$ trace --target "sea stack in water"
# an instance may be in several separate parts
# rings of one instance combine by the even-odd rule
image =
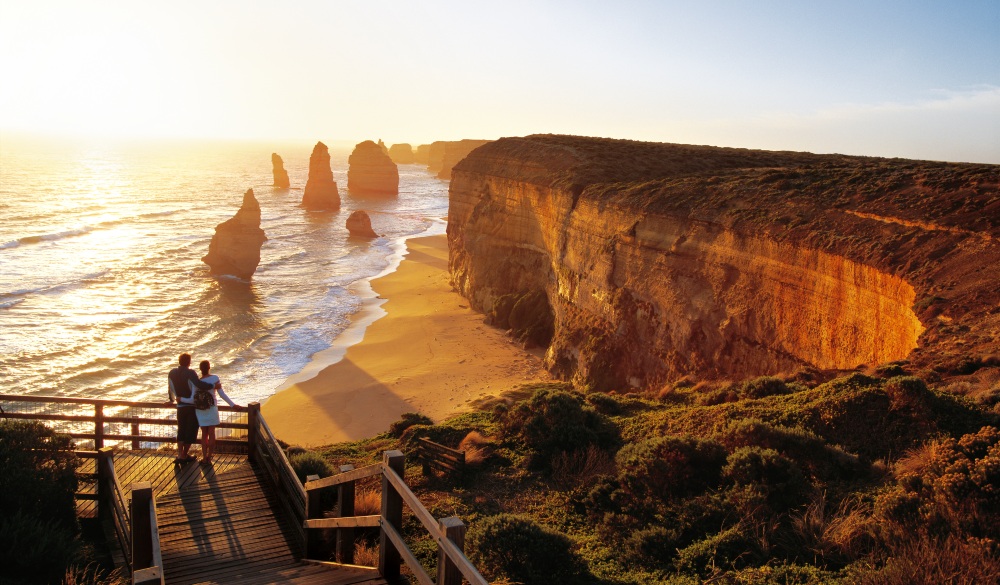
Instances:
[[[315,146],[310,159],[309,174],[302,201],[302,205],[308,209],[317,210],[339,210],[340,204],[340,198],[337,186],[333,178],[330,162],[330,157],[327,146],[320,141]]]
[[[356,210],[347,218],[346,226],[351,236],[369,238],[375,238],[379,236],[372,230],[370,219],[367,213],[362,210]]]
[[[282,158],[276,153],[272,153],[273,177],[273,186],[281,188],[288,188],[290,185],[288,174],[284,167]]]
[[[208,254],[201,259],[209,265],[211,274],[227,274],[250,280],[259,263],[261,246],[267,239],[260,226],[261,210],[251,188],[245,193],[242,205],[234,217],[218,225],[209,246]]]
[[[400,144],[393,144],[389,149],[388,153],[393,162],[397,164],[410,164],[414,163],[414,154],[412,146],[407,143],[402,143]]]
[[[352,195],[396,196],[398,192],[399,177],[396,165],[386,153],[375,143],[369,140],[358,144],[349,158],[348,183],[348,188]]]

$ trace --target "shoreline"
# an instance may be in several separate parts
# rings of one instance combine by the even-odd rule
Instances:
[[[261,406],[273,434],[292,445],[316,446],[371,437],[387,430],[405,412],[418,412],[438,421],[468,409],[473,401],[498,394],[524,383],[548,381],[551,377],[542,367],[540,356],[516,346],[504,332],[484,324],[482,315],[470,309],[466,300],[451,288],[447,268],[447,237],[443,234],[408,238],[400,261],[369,281],[372,296],[366,296],[363,308],[351,317],[351,323],[331,348],[315,355],[303,370],[287,379]]]

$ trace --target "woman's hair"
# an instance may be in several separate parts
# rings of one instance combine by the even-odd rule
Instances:
[[[203,376],[207,375],[210,369],[210,363],[208,360],[204,360],[199,363],[199,368]]]

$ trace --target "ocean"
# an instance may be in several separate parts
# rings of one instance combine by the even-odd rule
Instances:
[[[408,237],[444,233],[448,206],[447,181],[437,179],[421,165],[400,165],[400,194],[392,200],[355,200],[346,189],[349,149],[331,147],[331,165],[343,202],[339,213],[306,211],[300,205],[313,143],[279,144],[184,142],[96,142],[14,139],[0,139],[0,373],[5,393],[150,401],[166,400],[166,374],[182,352],[192,353],[195,363],[209,358],[228,395],[240,404],[264,400],[292,376],[300,375],[314,355],[331,356],[356,312],[378,301],[370,291],[369,280],[398,267]],[[256,274],[248,281],[210,274],[202,261],[216,226],[236,214],[247,189],[252,187],[261,209],[266,240]],[[356,208],[367,210],[379,239],[350,239],[344,222]],[[281,154],[293,186],[289,189],[272,188],[271,152]]]

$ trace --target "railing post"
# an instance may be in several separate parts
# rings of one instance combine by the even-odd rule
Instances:
[[[140,450],[140,445],[139,434],[140,428],[138,422],[132,422],[131,425],[132,443],[131,450]]]
[[[150,482],[136,482],[131,485],[131,500],[130,509],[132,545],[132,567],[133,571],[150,567],[153,560],[153,551],[151,550],[152,534],[149,509],[152,504],[152,488]]]
[[[437,581],[438,585],[461,585],[463,581],[462,573],[445,552],[443,547],[439,544],[438,559],[438,572]],[[464,552],[464,542],[466,530],[465,524],[457,517],[450,517],[439,520],[439,527],[446,538],[454,543],[458,548]]]
[[[351,528],[342,528],[337,530],[336,541],[337,558],[342,564],[354,564],[355,530]],[[355,481],[340,484],[338,488],[338,505],[339,517],[349,517],[355,515]],[[347,464],[340,467],[341,474],[353,470],[355,466]]]
[[[306,547],[305,545],[306,558],[317,560],[327,560],[322,558],[323,554],[320,530],[305,528],[305,535]],[[320,490],[306,491],[306,520],[322,518],[321,494]],[[306,477],[307,482],[321,479],[318,475],[313,474]]]
[[[95,460],[97,480],[97,501],[98,515],[99,519],[105,520],[111,517],[112,512],[111,477],[111,462],[113,458],[113,449],[109,447],[98,448],[98,455]]]
[[[104,433],[104,423],[103,402],[99,401],[95,401],[95,449],[100,449],[104,447],[104,441],[103,437]]]
[[[404,454],[397,450],[383,452],[383,464],[387,469],[383,472],[381,486],[381,522],[391,524],[398,532],[402,533],[402,497],[389,481],[385,474],[392,470],[403,479],[405,462]],[[380,534],[378,570],[381,576],[391,583],[398,582],[400,575],[401,556],[383,529]]]
[[[260,402],[252,402],[248,404],[248,460],[253,463],[256,458],[257,445],[259,438],[259,430],[258,419],[260,415]]]

